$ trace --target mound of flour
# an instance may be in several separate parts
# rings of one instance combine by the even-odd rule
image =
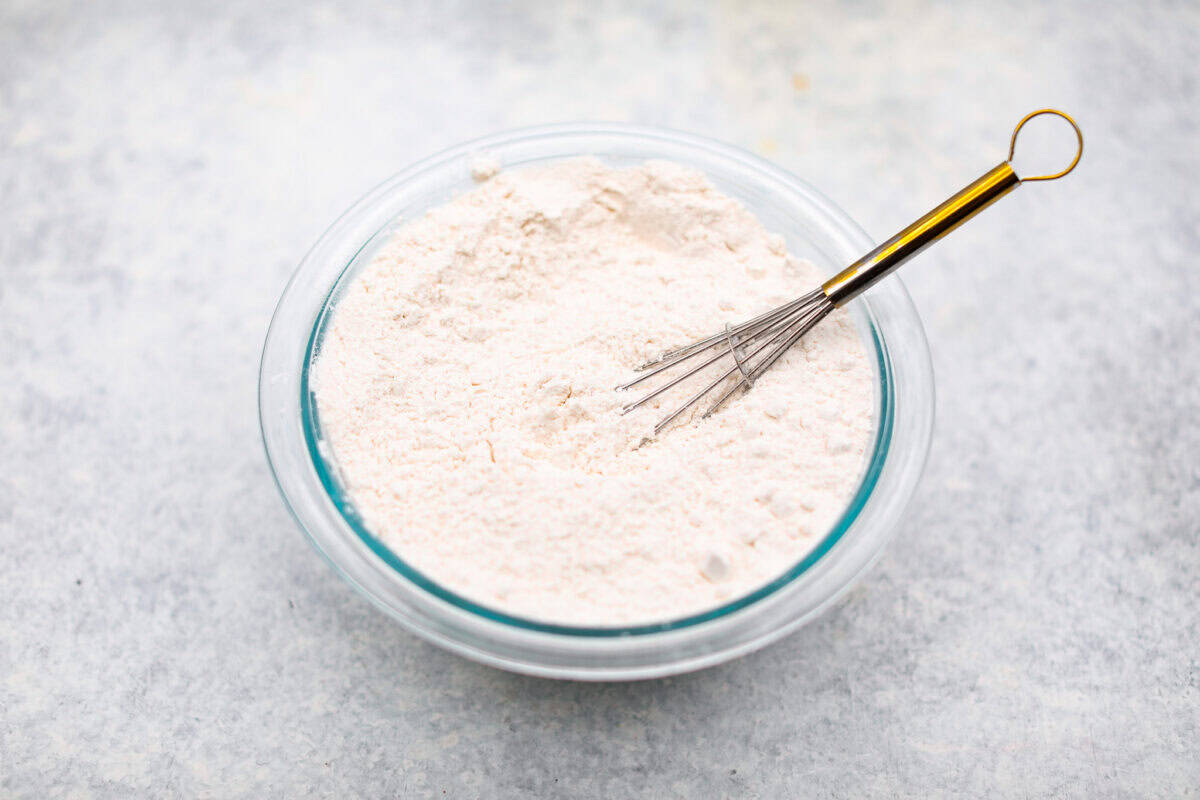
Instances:
[[[622,417],[619,406],[639,395],[613,391],[645,359],[800,295],[822,280],[815,267],[794,257],[739,203],[721,194],[697,171],[664,161],[618,170],[588,157],[520,170],[477,169],[478,188],[402,226],[348,287],[337,306],[312,373],[318,413],[351,497],[368,527],[401,557],[446,588],[502,611],[558,623],[602,625],[656,622],[709,609],[769,582],[804,556],[839,517],[858,479],[874,423],[873,374],[853,323],[840,311],[830,316],[742,396],[705,421],[691,414],[649,442],[652,425],[687,396],[671,392],[660,402]]]

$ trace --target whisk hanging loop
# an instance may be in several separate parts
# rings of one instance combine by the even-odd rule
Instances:
[[[1020,178],[1022,182],[1055,180],[1065,176],[1075,169],[1081,158],[1083,151],[1083,138],[1081,130],[1072,117],[1064,112],[1054,109],[1047,108],[1028,113],[1016,126],[1012,134],[1008,156],[1009,164],[1013,159],[1018,135],[1027,122],[1038,116],[1049,115],[1060,117],[1070,124],[1074,131],[1077,141],[1077,148],[1075,156],[1069,165],[1063,170],[1057,173],[1046,175]]]

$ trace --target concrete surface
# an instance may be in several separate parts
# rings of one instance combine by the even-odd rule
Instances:
[[[937,797],[1196,797],[1200,783],[1200,266],[1199,7],[1183,3],[818,3],[508,4],[54,3],[6,1],[0,4],[0,656],[0,795],[7,797]],[[295,529],[271,482],[258,439],[254,393],[258,352],[274,302],[298,259],[337,213],[384,176],[449,143],[511,126],[580,118],[661,124],[727,139],[769,156],[820,186],[876,236],[886,235],[1000,159],[1013,121],[1042,104],[1074,110],[1089,137],[1084,165],[1069,181],[1024,188],[908,268],[907,281],[928,325],[939,389],[938,427],[927,473],[897,540],[871,575],[830,614],[784,642],[732,664],[672,680],[630,685],[551,684],[466,663],[408,636],[339,581]]]

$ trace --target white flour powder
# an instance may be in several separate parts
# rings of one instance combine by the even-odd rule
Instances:
[[[795,297],[821,281],[815,266],[794,258],[743,206],[716,191],[701,172],[663,161],[615,170],[590,157],[508,172],[480,163],[477,189],[400,227],[381,253],[353,280],[338,304],[312,373],[320,418],[351,497],[368,527],[406,561],[447,588],[499,610],[551,622],[604,625],[655,622],[705,610],[759,587],[799,561],[836,520],[854,489],[874,425],[873,373],[850,318],[835,311],[744,395],[707,420],[688,419],[643,444],[655,421],[685,398],[678,394],[622,417],[618,408],[638,395],[613,391],[637,363]]]

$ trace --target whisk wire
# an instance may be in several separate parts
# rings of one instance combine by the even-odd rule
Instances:
[[[627,389],[664,372],[680,366],[703,353],[718,348],[717,352],[695,364],[637,400],[622,407],[625,414],[643,405],[721,361],[731,359],[733,364],[722,371],[671,413],[658,422],[654,429],[657,434],[729,379],[740,373],[741,377],[725,390],[703,414],[709,416],[739,389],[748,390],[755,380],[831,310],[833,306],[819,289],[736,326],[727,324],[721,332],[667,352],[656,361],[647,363],[645,373],[619,388]]]
[[[683,346],[666,351],[655,358],[636,367],[634,372],[650,372],[619,388],[627,388],[697,353],[723,343],[726,338],[726,330]],[[733,327],[731,331],[734,336],[739,336],[752,328],[772,322],[813,301],[824,293],[819,288],[807,294],[764,313],[752,319]]]
[[[755,380],[767,370],[833,309],[832,304],[824,303],[819,305],[796,323],[798,326],[785,341],[765,356],[762,362],[751,370],[744,380],[729,387],[703,414],[701,418],[707,418],[720,408],[738,389],[749,390]]]

